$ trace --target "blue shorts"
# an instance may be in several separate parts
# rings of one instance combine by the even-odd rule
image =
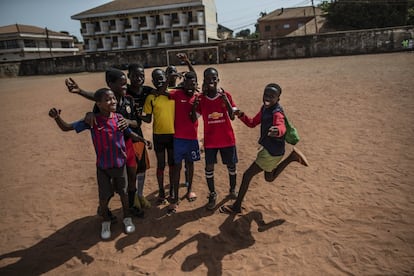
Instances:
[[[181,163],[182,160],[189,162],[192,162],[200,160],[200,153],[198,140],[193,140],[177,138],[174,138],[174,163],[177,164]]]
[[[238,161],[236,146],[230,146],[232,147],[218,148],[205,148],[205,160],[206,164],[216,164],[217,162],[217,154],[219,150],[223,164],[230,165],[236,164]]]

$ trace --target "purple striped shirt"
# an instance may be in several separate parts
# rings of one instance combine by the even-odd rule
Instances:
[[[93,142],[97,158],[96,166],[102,169],[117,168],[124,166],[126,159],[126,147],[123,132],[119,130],[117,125],[120,114],[112,113],[112,116],[108,118],[104,116],[96,115],[96,119],[97,125],[92,128],[83,121],[79,121],[72,124],[77,133],[87,129],[90,129]]]

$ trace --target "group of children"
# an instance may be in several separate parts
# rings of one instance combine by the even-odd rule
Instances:
[[[120,195],[123,210],[125,233],[135,232],[132,216],[143,216],[143,209],[152,206],[143,194],[146,171],[149,167],[147,148],[152,149],[152,143],[144,138],[141,126],[142,122],[152,123],[153,131],[153,144],[157,162],[156,176],[158,184],[158,203],[169,203],[167,214],[176,213],[179,202],[179,187],[182,164],[184,160],[187,191],[185,197],[190,201],[196,200],[196,195],[191,188],[194,172],[194,162],[200,160],[200,151],[198,137],[198,118],[202,117],[204,128],[205,173],[209,194],[206,208],[211,210],[215,209],[217,196],[214,178],[214,167],[217,162],[217,155],[220,151],[222,163],[226,165],[229,177],[229,197],[236,200],[232,206],[221,206],[220,212],[241,212],[241,204],[253,176],[264,171],[266,181],[273,181],[290,162],[296,161],[308,167],[307,159],[296,148],[282,161],[285,151],[285,131],[284,112],[279,102],[282,89],[276,84],[270,84],[265,87],[263,95],[263,104],[258,114],[251,119],[237,108],[230,93],[218,87],[219,80],[218,71],[211,67],[204,70],[202,89],[198,89],[197,76],[185,53],[176,56],[188,65],[190,71],[180,75],[174,66],[169,66],[166,70],[156,69],[152,71],[153,88],[144,85],[145,77],[143,66],[136,64],[129,65],[127,77],[121,70],[111,68],[104,73],[108,88],[101,88],[94,93],[82,90],[73,79],[69,78],[65,82],[69,92],[78,94],[95,102],[93,112],[88,112],[84,118],[72,123],[65,122],[60,115],[61,111],[53,107],[49,112],[49,116],[53,118],[63,131],[75,130],[80,132],[89,128],[97,156],[97,174],[99,197],[98,213],[103,219],[101,233],[101,239],[109,239],[111,235],[110,226],[116,219],[107,206],[115,191]],[[249,127],[254,127],[261,124],[261,135],[259,141],[262,147],[252,165],[245,171],[239,191],[236,194],[236,165],[238,161],[235,137],[231,121],[237,117]],[[168,199],[166,195],[164,185],[164,171],[168,163],[170,186]],[[176,86],[177,78],[182,78],[182,82]],[[131,84],[126,84],[128,76]]]

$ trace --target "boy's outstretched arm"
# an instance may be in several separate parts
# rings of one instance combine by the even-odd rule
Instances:
[[[195,72],[195,71],[191,63],[191,62],[188,57],[185,53],[178,53],[176,56],[182,61],[186,64],[190,72]]]
[[[218,93],[222,98],[226,106],[230,119],[233,120],[235,119],[235,116],[234,111],[232,106],[223,89],[220,89],[220,93],[219,91]]]
[[[60,117],[61,110],[57,110],[56,108],[51,108],[49,111],[49,116],[54,119],[55,119],[55,121],[62,131],[69,131],[74,130],[73,126],[65,121]]]
[[[192,109],[189,115],[191,120],[193,123],[197,121],[198,117],[197,116],[197,107],[199,104],[199,98],[200,97],[196,96],[192,106]]]
[[[65,79],[65,83],[70,93],[78,94],[86,98],[87,99],[94,101],[94,92],[90,92],[88,91],[82,90],[76,82],[71,78],[67,79]]]
[[[129,137],[131,138],[133,142],[141,142],[145,143],[145,145],[149,148],[147,149],[152,149],[152,145],[151,141],[145,139],[131,130],[130,129],[126,129],[124,133]]]

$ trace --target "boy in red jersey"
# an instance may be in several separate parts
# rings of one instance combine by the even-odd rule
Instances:
[[[115,95],[109,88],[103,88],[96,91],[95,96],[96,104],[99,110],[95,117],[96,124],[93,128],[82,120],[72,123],[68,123],[60,117],[60,111],[55,108],[50,109],[49,116],[55,119],[58,126],[64,131],[76,130],[78,133],[87,129],[90,130],[97,157],[97,176],[99,192],[99,206],[103,218],[101,234],[101,239],[109,239],[111,235],[110,227],[111,221],[109,214],[108,204],[115,190],[119,195],[121,200],[124,217],[123,221],[125,228],[125,232],[128,234],[135,231],[135,227],[132,221],[128,201],[127,191],[126,158],[126,149],[124,135],[128,136],[135,141],[142,141],[146,143],[148,142],[133,132],[128,127],[123,133],[118,126],[118,122],[123,116],[119,114],[116,114],[117,102]]]
[[[279,101],[282,90],[279,85],[272,83],[266,86],[263,93],[263,104],[260,110],[255,117],[250,118],[240,111],[235,111],[238,118],[247,126],[253,128],[261,123],[261,129],[259,143],[262,147],[258,153],[256,159],[244,173],[237,198],[234,204],[230,206],[221,206],[220,211],[224,213],[229,213],[233,212],[237,213],[241,212],[241,205],[244,197],[248,189],[251,179],[260,172],[264,171],[265,180],[269,182],[274,181],[277,177],[289,163],[296,161],[305,166],[309,166],[305,157],[301,152],[294,148],[287,158],[281,161],[285,153],[285,141],[284,137],[286,132],[285,117],[282,106],[279,103]]]
[[[175,102],[175,112],[174,127],[175,131],[174,136],[174,158],[173,181],[174,196],[168,209],[168,213],[175,213],[176,211],[179,199],[179,186],[181,169],[183,159],[185,162],[186,171],[187,191],[186,198],[190,201],[194,201],[196,198],[196,194],[192,190],[192,183],[194,171],[194,162],[200,160],[200,152],[198,140],[198,120],[193,121],[190,116],[195,98],[195,94],[197,87],[197,77],[195,72],[187,72],[184,76],[183,86],[164,92]],[[174,76],[170,76],[170,78],[174,78]]]
[[[229,195],[232,199],[236,197],[235,189],[236,185],[236,164],[238,160],[237,156],[234,132],[230,121],[234,119],[234,113],[232,109],[236,107],[229,92],[217,87],[219,81],[217,69],[213,68],[207,68],[204,72],[204,79],[202,88],[203,92],[194,102],[191,116],[194,122],[198,116],[202,115],[204,124],[204,129],[205,167],[205,173],[206,179],[210,193],[208,199],[207,209],[211,210],[215,207],[217,195],[215,190],[214,177],[214,164],[217,163],[217,153],[220,152],[223,164],[227,166],[229,177]]]

